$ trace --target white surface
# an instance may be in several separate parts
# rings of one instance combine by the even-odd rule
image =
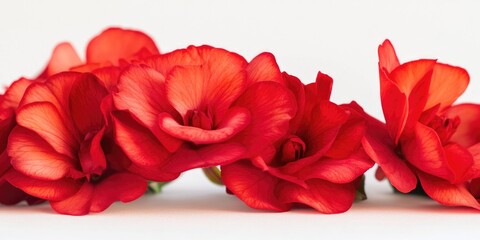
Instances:
[[[378,183],[374,182],[367,184],[369,199],[355,205],[347,213],[334,215],[319,214],[310,209],[298,209],[285,213],[277,213],[258,211],[249,208],[232,196],[225,194],[223,188],[211,184],[202,175],[201,171],[192,171],[167,187],[161,195],[147,196],[129,204],[116,204],[103,213],[79,217],[64,216],[53,213],[47,205],[32,207],[23,206],[7,207],[0,207],[0,230],[2,239],[74,239],[417,239],[471,239],[478,234],[478,212],[467,208],[445,208],[425,198],[401,195],[393,195],[386,182]]]
[[[250,59],[264,50],[274,53],[281,68],[307,82],[313,81],[318,69],[334,77],[333,102],[342,103],[355,99],[371,114],[381,117],[378,86],[377,47],[386,37],[391,39],[402,62],[419,58],[437,58],[443,62],[462,66],[469,71],[471,78],[470,87],[460,101],[480,102],[478,92],[480,88],[480,18],[478,1],[447,1],[443,0],[409,1],[309,1],[169,1],[5,1],[0,2],[0,84],[5,85],[21,76],[33,76],[43,68],[54,46],[61,41],[70,40],[82,54],[89,39],[108,26],[119,26],[137,28],[151,35],[163,52],[193,44],[209,44],[235,51]],[[130,204],[116,204],[104,213],[80,217],[61,216],[52,212],[47,205],[31,208],[23,206],[0,207],[0,239],[30,239],[35,238],[64,239],[113,239],[170,239],[174,238],[193,239],[248,239],[299,239],[303,237],[319,239],[346,238],[362,239],[451,238],[463,239],[478,236],[479,213],[465,208],[445,208],[425,199],[391,194],[388,184],[374,182],[369,171],[367,182],[368,200],[355,205],[348,213],[336,215],[324,215],[305,209],[284,213],[266,213],[249,209],[233,197],[225,194],[222,188],[209,184],[198,171],[186,173],[181,179],[167,187],[162,195],[146,197]]]

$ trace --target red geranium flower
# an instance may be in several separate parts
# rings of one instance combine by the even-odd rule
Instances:
[[[480,105],[476,104],[460,104],[451,107],[446,110],[445,113],[446,118],[459,118],[460,122],[456,130],[451,137],[451,141],[455,142],[464,147],[471,153],[474,159],[474,163],[469,171],[471,173],[477,173],[471,175],[472,180],[466,183],[468,191],[472,194],[475,199],[480,199],[480,159]]]
[[[295,113],[296,107],[294,96],[282,83],[283,79],[271,54],[261,54],[249,64],[240,55],[221,49],[208,46],[192,47],[153,57],[145,61],[145,65],[133,66],[129,68],[121,75],[118,87],[118,92],[113,95],[116,108],[123,111],[115,112],[116,140],[128,156],[138,165],[144,166],[143,170],[137,169],[142,175],[154,180],[161,181],[170,180],[187,169],[208,167],[230,163],[242,158],[255,155],[285,134],[289,121]],[[153,169],[160,169],[164,176],[147,173]]]
[[[0,125],[2,126],[0,136],[0,152],[2,152],[0,164],[0,203],[7,204],[15,204],[25,199],[30,204],[41,202],[41,200],[24,193],[11,185],[2,176],[11,168],[10,159],[5,151],[9,134],[16,124],[15,117],[15,113],[19,103],[23,96],[26,88],[35,81],[44,81],[49,77],[60,72],[74,69],[77,71],[87,71],[91,70],[108,85],[109,91],[116,83],[120,70],[119,68],[105,66],[124,66],[129,62],[159,53],[157,48],[152,39],[142,32],[117,28],[109,28],[91,40],[87,46],[86,63],[82,61],[70,43],[61,43],[56,46],[48,63],[43,72],[34,81],[23,78],[13,83],[1,97],[0,112]]]
[[[152,39],[144,33],[139,31],[119,28],[108,28],[90,41],[87,46],[86,53],[86,60],[82,61],[73,47],[70,43],[66,42],[61,43],[56,46],[48,63],[44,71],[38,78],[44,79],[57,73],[70,70],[84,72],[88,72],[102,67],[113,66],[124,66],[131,62],[137,61],[142,58],[158,54],[159,50]]]
[[[64,72],[51,77],[44,82],[37,82],[28,87],[17,111],[17,125],[10,135],[7,148],[13,168],[6,173],[6,179],[13,185],[31,195],[49,201],[54,210],[63,214],[81,215],[90,212],[101,212],[115,201],[119,200],[125,202],[131,201],[139,197],[145,192],[147,184],[146,180],[122,169],[122,164],[117,162],[121,160],[116,157],[115,147],[107,119],[108,115],[107,86],[94,75],[85,73]]]
[[[387,39],[379,48],[379,61],[381,96],[386,125],[372,119],[369,120],[370,130],[365,142],[367,153],[380,165],[376,176],[381,179],[385,175],[396,189],[402,192],[408,192],[416,187],[417,176],[425,192],[433,199],[445,205],[454,206],[468,206],[480,209],[480,205],[468,190],[471,179],[478,177],[480,173],[478,166],[480,162],[474,159],[468,149],[452,138],[461,123],[459,116],[450,111],[451,105],[465,90],[469,82],[469,75],[464,69],[436,62],[435,60],[418,60],[400,64],[393,47]]]
[[[365,171],[372,167],[373,163],[365,153],[361,145],[361,141],[365,132],[364,118],[348,105],[339,106],[329,101],[333,81],[329,76],[319,73],[316,82],[308,85],[304,88],[303,84],[295,77],[284,74],[285,79],[290,88],[297,94],[298,110],[296,117],[291,121],[289,132],[278,142],[274,148],[269,149],[259,156],[222,166],[222,179],[229,190],[252,208],[279,211],[285,211],[291,208],[292,203],[300,203],[310,206],[323,213],[339,213],[348,210],[353,203],[360,180]]]

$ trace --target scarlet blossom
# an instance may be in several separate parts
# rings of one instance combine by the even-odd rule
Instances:
[[[294,95],[283,83],[283,79],[273,56],[267,53],[261,54],[249,63],[238,54],[209,46],[191,47],[145,59],[142,64],[129,67],[121,74],[114,98],[115,108],[121,111],[114,112],[114,121],[116,133],[116,140],[128,157],[138,166],[143,166],[132,171],[156,181],[165,181],[172,180],[184,171],[195,168],[203,168],[231,163],[242,158],[254,156],[272,144],[285,134],[288,128],[289,120],[295,115],[296,107]]]
[[[466,104],[461,104],[452,106],[445,111],[445,116],[448,118],[458,118],[460,122],[456,130],[451,137],[451,141],[452,141],[468,149],[468,151],[473,155],[474,163],[469,171],[478,173],[480,170],[480,166],[478,163],[480,159],[480,105],[468,103]],[[480,179],[479,174],[473,174],[470,181],[466,183],[469,193],[476,199],[480,199]]]
[[[357,188],[365,171],[372,167],[374,163],[366,154],[361,145],[366,128],[364,118],[348,105],[339,106],[329,101],[333,82],[329,76],[319,72],[315,83],[304,86],[297,78],[284,73],[284,77],[290,89],[296,93],[299,112],[291,122],[288,133],[281,138],[273,147],[268,149],[258,156],[222,166],[222,180],[230,191],[252,208],[277,211],[286,211],[290,209],[293,203],[300,203],[311,207],[323,213],[337,213],[344,212],[350,208],[355,198]]]
[[[455,136],[457,131],[471,128],[468,122],[462,122],[462,118],[469,118],[460,116],[460,109],[451,107],[452,103],[463,93],[469,82],[468,73],[462,68],[440,63],[435,60],[422,59],[400,64],[390,41],[386,40],[379,48],[379,68],[382,106],[386,124],[369,117],[369,130],[364,142],[365,148],[370,157],[378,163],[380,167],[377,172],[377,178],[382,179],[385,175],[394,187],[401,192],[409,192],[416,187],[418,177],[425,193],[433,199],[442,204],[449,206],[467,206],[480,209],[478,201],[471,191],[472,179],[478,178],[480,174],[480,159],[474,158],[468,148],[472,140],[462,140]]]
[[[66,42],[58,44],[53,51],[50,60],[42,73],[33,80],[23,78],[13,83],[2,97],[0,108],[0,123],[1,127],[0,141],[3,143],[0,146],[0,152],[2,152],[0,163],[0,176],[7,172],[10,167],[10,160],[5,151],[8,137],[10,132],[16,124],[15,117],[16,110],[26,88],[35,81],[44,81],[49,77],[60,72],[74,69],[77,71],[91,71],[105,82],[109,82],[107,85],[113,88],[119,75],[120,69],[113,66],[124,66],[128,63],[149,56],[159,53],[158,49],[152,39],[144,33],[134,30],[115,28],[108,28],[90,41],[87,47],[86,62],[82,61],[71,44]],[[24,193],[11,185],[2,177],[0,177],[0,202],[4,204],[14,204],[26,199],[29,204],[41,202],[41,200]]]
[[[89,72],[102,67],[117,66],[117,67],[126,66],[130,63],[146,57],[160,53],[153,40],[149,36],[142,32],[134,30],[117,28],[108,28],[89,41],[86,50],[86,59],[83,61],[70,43],[66,42],[61,43],[56,46],[48,63],[43,72],[39,75],[38,79],[44,79],[57,73],[69,70],[83,72]]]
[[[122,158],[113,140],[111,125],[109,121],[109,114],[111,105],[107,96],[109,86],[92,74],[88,73],[65,72],[54,75],[43,82],[35,82],[28,87],[18,108],[16,119],[18,125],[14,127],[8,139],[7,150],[13,167],[5,175],[6,180],[14,186],[33,196],[49,201],[53,209],[60,213],[75,215],[82,215],[91,212],[100,212],[104,210],[115,201],[129,202],[139,197],[145,192],[147,185],[146,180],[125,170]]]

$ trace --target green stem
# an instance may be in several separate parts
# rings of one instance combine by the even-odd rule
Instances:
[[[221,177],[221,172],[219,168],[217,167],[211,167],[207,168],[203,168],[202,170],[207,178],[213,183],[219,185],[224,185],[222,180]]]
[[[158,182],[150,181],[148,184],[148,188],[146,193],[157,194],[161,192],[164,186],[170,183],[171,182]]]

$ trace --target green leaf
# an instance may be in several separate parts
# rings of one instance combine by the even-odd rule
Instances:
[[[161,192],[164,186],[170,183],[171,182],[158,182],[150,181],[148,184],[148,188],[146,193],[149,194],[157,194]]]

